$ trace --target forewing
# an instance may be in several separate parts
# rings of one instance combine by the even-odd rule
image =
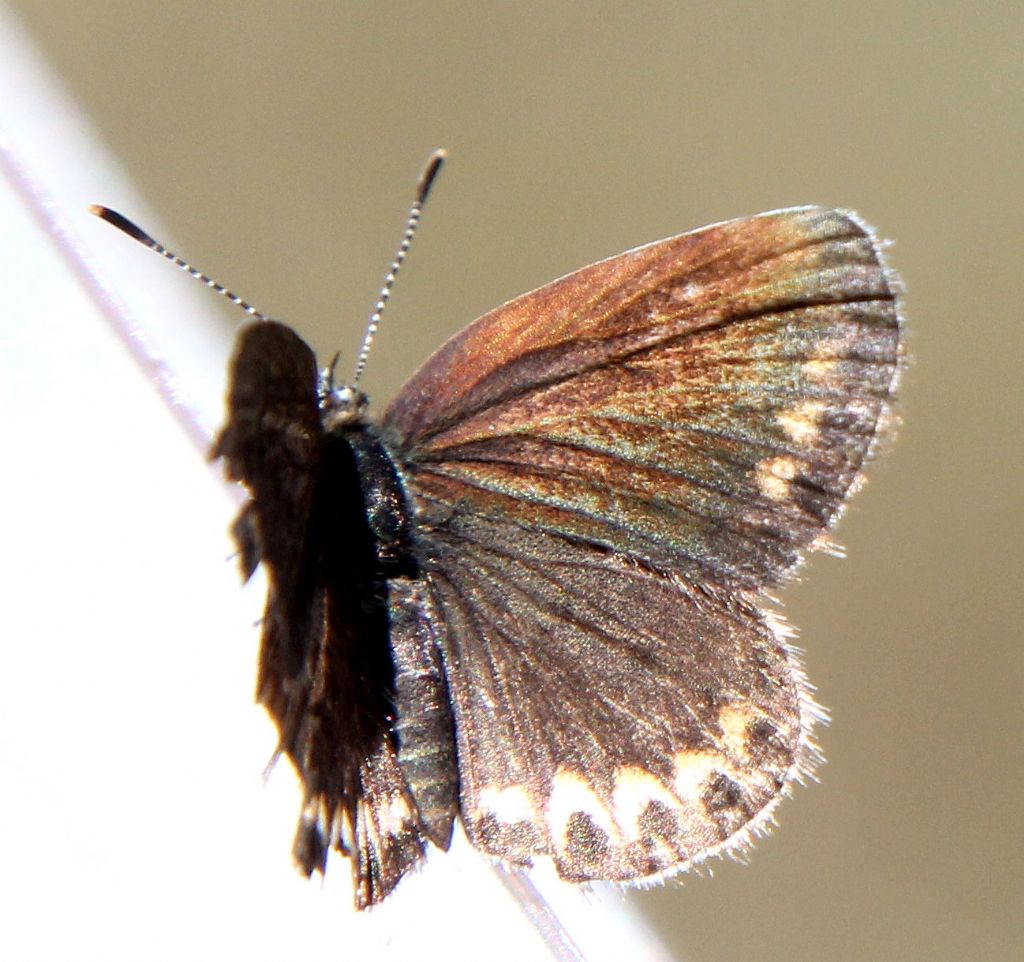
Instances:
[[[485,315],[443,346],[412,379],[385,415],[417,489],[460,510],[564,536],[645,560],[692,581],[732,589],[757,589],[777,581],[837,515],[886,416],[901,353],[895,289],[871,232],[851,214],[817,208],[796,208],[717,225],[631,251],[568,276]]]
[[[810,735],[815,709],[804,689],[801,670],[778,628],[746,598],[727,598],[637,562],[567,538],[461,512],[428,499],[422,505],[431,530],[424,543],[436,604],[446,627],[443,647],[456,723],[462,820],[473,845],[508,862],[528,864],[534,856],[549,855],[564,878],[631,880],[682,869],[719,850],[740,846],[762,825],[788,784],[814,762]]]
[[[249,577],[259,562],[264,562],[270,583],[264,626],[263,655],[282,660],[279,669],[292,676],[300,669],[311,632],[316,632],[316,541],[308,536],[323,448],[323,438],[317,402],[317,369],[314,353],[290,328],[276,322],[266,321],[251,325],[239,334],[229,373],[228,417],[210,452],[211,459],[224,458],[226,476],[245,485],[251,496],[234,525],[244,576]]]

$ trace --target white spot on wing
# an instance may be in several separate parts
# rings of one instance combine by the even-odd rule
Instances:
[[[756,479],[759,490],[767,497],[775,501],[783,501],[788,500],[790,492],[790,483],[796,477],[798,466],[796,460],[789,456],[784,455],[763,460],[756,467]]]
[[[512,824],[522,821],[537,822],[537,813],[527,792],[522,786],[509,786],[501,789],[496,786],[486,786],[480,791],[478,803],[482,815],[493,815],[499,823]]]
[[[566,844],[566,829],[572,815],[576,813],[584,814],[611,837],[617,835],[610,813],[589,783],[579,773],[564,769],[559,769],[553,779],[551,793],[548,803],[548,818],[552,840],[559,845]]]
[[[740,704],[733,704],[722,707],[718,719],[722,732],[722,743],[727,752],[733,757],[744,760],[750,755],[747,746],[747,727],[750,722],[756,720],[759,716],[748,707]]]
[[[819,425],[826,406],[821,400],[808,399],[780,412],[776,416],[776,420],[786,435],[798,445],[807,446],[811,444],[819,434],[820,429]]]
[[[671,810],[677,811],[681,809],[680,802],[660,780],[650,773],[638,767],[630,766],[617,769],[613,797],[616,822],[627,837],[635,839],[640,836],[639,818],[651,802],[659,802]]]
[[[726,762],[722,756],[707,752],[684,752],[676,753],[673,785],[675,793],[679,798],[691,803],[698,803],[708,778],[716,770],[721,770]]]
[[[393,795],[386,805],[378,808],[375,813],[377,818],[381,834],[396,835],[402,832],[412,821],[412,814],[407,801],[402,795]]]

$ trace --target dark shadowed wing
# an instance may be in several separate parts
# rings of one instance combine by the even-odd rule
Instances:
[[[807,760],[813,709],[780,631],[756,605],[756,592],[779,581],[836,517],[888,412],[900,351],[895,292],[870,231],[849,214],[804,207],[721,224],[629,252],[585,269],[498,308],[453,338],[414,376],[384,417],[419,513],[419,552],[446,634],[441,642],[455,712],[463,819],[475,845],[514,862],[549,853],[567,878],[632,878],[675,867],[742,840]]]
[[[271,323],[248,328],[239,338],[232,362],[232,375],[227,402],[229,418],[210,451],[210,459],[224,458],[227,478],[245,483],[252,495],[237,518],[233,530],[239,549],[244,578],[250,577],[261,560],[265,562],[271,582],[266,618],[281,641],[281,657],[292,674],[303,661],[313,616],[315,577],[305,535],[311,520],[317,476],[322,458],[322,432],[316,400],[317,369],[314,353],[285,326]]]
[[[232,363],[227,422],[210,455],[225,458],[228,476],[245,484],[252,496],[234,526],[246,577],[262,562],[268,575],[268,596],[262,631],[257,696],[279,727],[280,751],[291,759],[303,783],[304,801],[294,853],[305,873],[323,869],[330,846],[351,857],[356,901],[359,908],[382,900],[423,852],[426,836],[446,847],[451,818],[442,809],[447,784],[398,754],[393,726],[396,711],[414,733],[439,710],[421,625],[405,612],[414,589],[406,579],[390,593],[370,528],[353,444],[344,435],[323,430],[318,404],[317,371],[313,352],[287,326],[263,320],[241,331]],[[438,738],[433,754],[443,756],[446,744]]]

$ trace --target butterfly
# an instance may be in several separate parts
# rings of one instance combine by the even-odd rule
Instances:
[[[898,286],[869,227],[850,212],[802,206],[716,224],[598,262],[496,308],[451,338],[412,377],[378,420],[368,415],[367,398],[352,385],[338,387],[294,329],[261,316],[239,333],[231,367],[226,422],[210,452],[251,495],[232,528],[246,579],[262,564],[269,579],[256,690],[304,787],[294,856],[304,873],[324,872],[331,848],[350,859],[357,908],[380,903],[432,845],[447,850],[457,818],[474,847],[506,865],[523,866],[548,856],[565,880],[634,882],[665,877],[719,853],[740,851],[770,823],[776,804],[817,762],[811,728],[821,717],[784,624],[764,596],[790,576],[808,549],[829,547],[828,531],[861,479],[863,466],[890,417],[902,352]],[[439,156],[422,182],[411,226],[440,164]]]

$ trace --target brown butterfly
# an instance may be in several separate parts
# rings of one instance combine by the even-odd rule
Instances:
[[[763,592],[783,582],[807,549],[828,545],[827,530],[842,510],[888,417],[902,354],[897,288],[871,231],[852,213],[803,206],[713,225],[601,261],[503,305],[453,336],[409,381],[378,422],[366,415],[366,396],[319,373],[313,351],[287,326],[261,318],[240,333],[231,369],[227,421],[211,452],[252,495],[233,527],[246,577],[262,562],[270,579],[257,686],[306,793],[294,852],[304,872],[323,871],[331,847],[351,859],[357,907],[379,903],[423,856],[427,841],[447,850],[457,815],[474,847],[512,866],[548,855],[566,880],[638,881],[683,870],[714,854],[739,849],[768,824],[777,801],[815,764],[812,724],[820,717],[781,620],[764,608]],[[396,270],[443,155],[437,154],[423,178]],[[172,259],[156,242],[111,210],[97,213]]]

